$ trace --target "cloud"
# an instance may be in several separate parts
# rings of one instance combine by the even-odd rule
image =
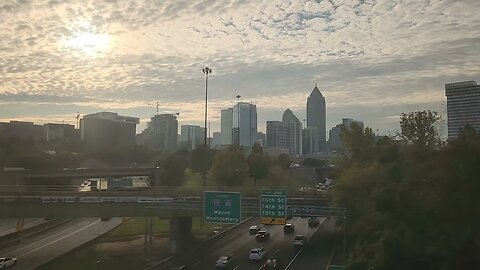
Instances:
[[[95,1],[22,1],[18,0],[0,4],[2,27],[0,31],[0,103],[25,107],[38,107],[38,114],[57,114],[55,107],[67,114],[82,109],[87,113],[97,110],[123,110],[143,119],[149,116],[149,103],[160,102],[166,111],[181,112],[180,120],[201,123],[203,118],[204,78],[200,68],[207,65],[214,70],[210,78],[209,98],[212,127],[218,128],[219,109],[231,106],[237,94],[259,106],[259,122],[279,117],[287,106],[301,113],[305,111],[305,101],[314,84],[318,84],[327,99],[331,124],[335,124],[344,115],[351,115],[353,108],[365,110],[364,120],[385,130],[392,128],[386,117],[392,115],[388,108],[393,106],[402,112],[409,109],[425,107],[441,108],[444,101],[444,84],[453,81],[479,78],[478,44],[480,39],[479,1],[325,1],[235,1],[205,0],[194,3],[179,0],[126,2],[113,0]],[[78,46],[65,46],[65,41],[82,35],[89,37],[109,36],[109,47],[92,53],[89,43]],[[0,117],[22,118],[27,114],[15,109],[9,112],[0,109]],[[368,108],[379,108],[373,115]]]

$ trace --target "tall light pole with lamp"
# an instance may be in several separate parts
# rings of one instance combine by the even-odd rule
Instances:
[[[204,142],[206,148],[207,146],[207,118],[208,94],[208,73],[209,75],[212,71],[213,70],[207,67],[203,67],[202,71],[205,75],[205,109],[204,126],[205,130],[204,131]]]
[[[239,104],[241,96],[239,95],[236,96],[237,100],[237,143],[238,143],[237,145],[240,149],[240,104]]]

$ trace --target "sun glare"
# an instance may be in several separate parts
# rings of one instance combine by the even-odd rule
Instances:
[[[84,33],[79,33],[70,38],[63,41],[64,46],[73,49],[80,51],[86,55],[94,57],[99,55],[107,51],[110,47],[111,41],[111,36],[104,34],[97,34],[86,32],[82,32]]]

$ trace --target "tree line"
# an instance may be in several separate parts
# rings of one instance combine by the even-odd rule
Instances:
[[[334,189],[334,204],[348,208],[347,227],[349,256],[347,261],[348,269],[478,269],[480,262],[480,164],[480,134],[468,125],[461,130],[458,138],[447,143],[442,142],[436,127],[440,118],[435,111],[420,111],[401,115],[400,120],[401,131],[394,137],[377,138],[369,127],[362,130],[357,125],[342,131],[342,137],[347,151],[338,162],[337,179]]]

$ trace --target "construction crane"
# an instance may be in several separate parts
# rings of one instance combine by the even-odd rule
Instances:
[[[76,119],[76,128],[79,129],[79,120],[80,116],[79,112],[77,112],[77,116],[75,117]]]
[[[150,103],[146,105],[151,106],[156,106],[156,115],[159,115],[159,101],[156,101],[156,104],[150,104]]]

